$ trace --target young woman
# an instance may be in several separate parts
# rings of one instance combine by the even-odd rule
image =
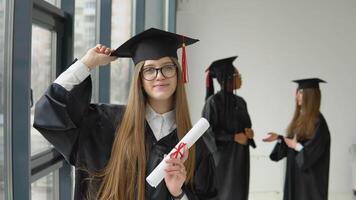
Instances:
[[[152,28],[133,37],[114,51],[102,45],[98,45],[94,48],[90,49],[82,59],[77,61],[56,79],[36,105],[34,126],[44,135],[65,158],[68,162],[76,167],[76,178],[75,199],[127,200],[146,199],[164,200],[171,199],[207,199],[214,198],[217,193],[214,182],[214,166],[212,157],[200,139],[189,151],[185,148],[182,159],[164,157],[191,128],[191,124],[185,90],[182,79],[182,73],[177,58],[177,50],[182,44],[189,45],[198,41],[184,36]],[[113,61],[117,57],[131,57],[136,64],[127,106],[99,104],[90,104],[91,96],[91,89],[90,70]],[[146,177],[163,159],[168,163],[164,180],[155,189],[145,182]]]
[[[266,142],[278,141],[270,156],[273,161],[278,161],[287,156],[287,165],[284,190],[284,200],[328,200],[328,194],[329,167],[330,153],[330,133],[326,121],[320,112],[321,94],[318,83],[326,81],[316,78],[299,80],[293,81],[299,84],[296,94],[296,107],[294,116],[288,128],[286,138],[276,133],[269,133],[269,136],[263,140]]]
[[[223,200],[233,199],[238,200],[247,200],[249,191],[249,178],[250,162],[249,145],[254,145],[253,136],[253,131],[251,128],[251,122],[246,103],[243,98],[234,94],[233,91],[241,87],[241,77],[239,73],[232,63],[236,58],[236,56],[215,61],[210,65],[208,69],[206,102],[203,111],[203,117],[207,118],[211,125],[207,134],[202,137],[208,144],[210,151],[214,152],[214,156],[216,163],[216,168],[218,180],[218,188],[219,198]],[[212,78],[217,78],[222,90],[214,94]]]

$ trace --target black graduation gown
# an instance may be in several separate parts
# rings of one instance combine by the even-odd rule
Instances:
[[[122,118],[125,108],[125,106],[105,104],[90,104],[91,94],[91,81],[89,76],[85,81],[76,86],[69,92],[61,86],[55,83],[50,86],[46,92],[36,104],[34,126],[64,157],[70,164],[76,167],[75,200],[86,199],[88,190],[88,172],[97,172],[103,169],[109,160],[115,135],[115,131]],[[212,156],[206,148],[205,143],[200,139],[196,144],[196,168],[193,185],[185,185],[183,189],[190,200],[207,199],[212,199],[217,195],[217,191],[215,181],[215,169]],[[146,174],[149,174],[159,163],[163,158],[164,154],[168,154],[178,141],[176,130],[160,140],[156,140],[147,122],[146,123],[145,135],[146,141],[146,148],[148,153]],[[165,200],[172,199],[163,180],[156,188],[152,188],[146,183],[145,199]]]
[[[216,172],[218,179],[218,188],[219,198],[223,200],[248,200],[249,186],[250,160],[249,145],[243,145],[239,144],[234,141],[234,133],[243,132],[245,128],[251,128],[251,121],[247,109],[247,105],[243,98],[228,92],[220,91],[207,99],[202,114],[209,121],[211,126],[208,130],[208,133],[203,136],[204,141],[208,144],[208,147],[211,152],[215,152],[214,157],[216,164]],[[226,111],[224,102],[229,102]]]
[[[288,147],[284,141],[282,136],[280,136],[281,142],[276,144],[270,156],[271,160],[278,161],[287,156],[287,164],[284,189],[284,200],[327,200],[328,198],[329,163],[330,159],[330,133],[326,121],[321,113],[320,114],[313,137],[310,139],[299,141],[304,147],[300,152],[298,152]]]

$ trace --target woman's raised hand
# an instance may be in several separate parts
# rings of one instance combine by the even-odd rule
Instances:
[[[272,142],[276,140],[277,140],[279,135],[277,133],[272,132],[268,133],[269,136],[268,137],[263,139],[264,142]]]
[[[98,44],[93,48],[89,49],[86,53],[81,59],[81,60],[90,70],[93,69],[98,66],[108,64],[117,58],[118,57],[110,56],[112,51],[111,49],[103,45],[99,44]]]

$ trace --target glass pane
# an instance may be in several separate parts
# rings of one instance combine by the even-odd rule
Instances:
[[[52,171],[52,173],[36,181],[31,184],[31,195],[33,200],[54,200],[55,198],[55,187],[54,178],[54,174]]]
[[[81,0],[79,1],[75,1],[75,17],[74,24],[75,22],[74,35],[74,58],[81,58],[86,52],[90,48],[94,47],[96,44],[96,27],[97,17],[96,13],[97,9],[97,0]],[[92,76],[93,88],[93,96],[97,95],[96,94],[95,89],[96,84],[95,83],[95,75],[94,78]]]
[[[52,63],[54,63],[52,58],[53,40],[53,33],[46,29],[40,27],[36,25],[32,25],[32,49],[31,72],[31,84],[33,99],[33,103],[37,102],[44,93],[52,81],[53,79]],[[51,147],[51,145],[47,141],[37,130],[32,127],[34,114],[34,105],[31,108],[31,155],[38,153]]]
[[[116,48],[127,40],[132,35],[131,31],[132,27],[132,0],[112,0],[112,31],[111,36],[112,45],[111,43],[112,48]],[[111,65],[110,98],[111,103],[126,104],[127,100],[130,83],[130,79],[132,70],[130,66],[131,59],[125,58],[120,60],[120,62],[113,62]]]
[[[58,7],[60,7],[60,0],[45,0],[45,1],[50,3]]]
[[[5,37],[5,14],[6,9],[5,0],[0,0],[0,48],[0,61],[0,200],[6,199],[4,197],[4,188],[5,180],[4,182],[5,177],[4,168],[5,145],[4,132],[5,104],[4,106],[5,100],[5,94],[4,90],[6,86],[5,87],[5,82],[4,77],[5,79],[5,75],[4,67],[5,69],[4,55]]]
[[[74,58],[81,58],[88,49],[96,45],[96,7],[97,3],[96,0],[81,0],[79,1],[75,1],[75,26],[74,35],[75,39],[74,46]]]

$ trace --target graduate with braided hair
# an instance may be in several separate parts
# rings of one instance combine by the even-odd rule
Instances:
[[[242,83],[241,76],[238,70],[233,65],[233,61],[238,57],[235,56],[215,61],[211,64],[207,70],[207,91],[206,102],[202,114],[210,122],[211,126],[203,137],[210,151],[213,152],[216,165],[219,198],[223,200],[248,200],[249,189],[250,155],[250,146],[255,147],[253,136],[252,126],[246,103],[244,99],[233,92],[240,88]],[[212,78],[216,78],[221,87],[220,91],[218,91],[215,95]]]

